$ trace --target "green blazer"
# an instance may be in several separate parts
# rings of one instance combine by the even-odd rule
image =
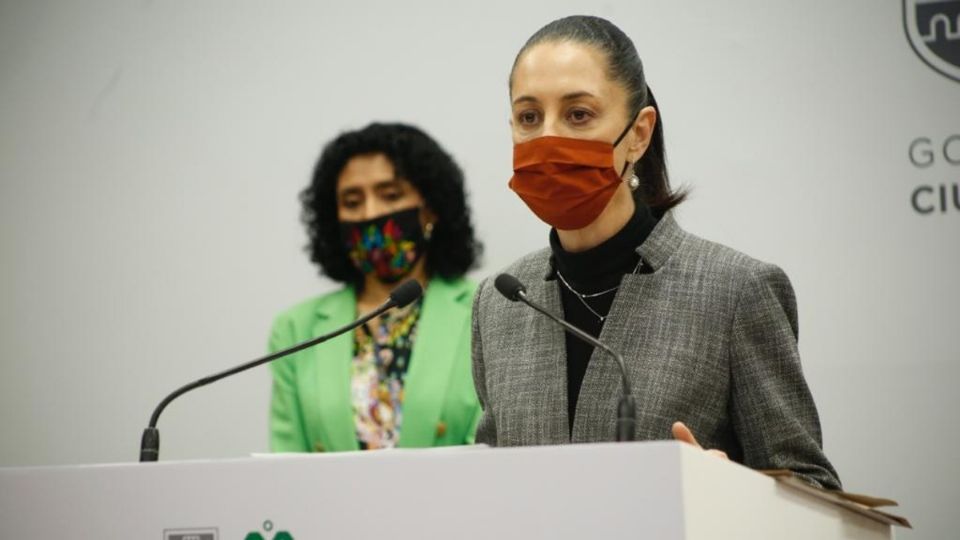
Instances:
[[[427,447],[472,443],[481,412],[471,375],[471,308],[475,284],[463,279],[448,281],[434,278],[427,285],[404,388],[403,421],[398,441],[399,447]],[[281,359],[271,365],[273,380],[270,413],[270,449],[279,452],[338,451],[358,450],[351,397],[351,368],[354,351],[354,334],[349,332],[329,341]],[[286,348],[346,325],[357,317],[356,295],[351,287],[304,301],[280,314],[273,325],[269,346],[271,352]]]

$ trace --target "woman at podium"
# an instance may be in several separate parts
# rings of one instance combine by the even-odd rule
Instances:
[[[426,291],[421,299],[358,328],[355,333],[286,357],[272,364],[273,383],[270,410],[270,444],[273,451],[302,452],[471,444],[480,412],[470,372],[470,308],[475,285],[462,277],[480,253],[467,208],[461,171],[448,153],[424,132],[410,125],[374,123],[360,130],[344,133],[326,145],[318,161],[310,184],[301,194],[310,258],[325,276],[344,285],[339,290],[308,299],[278,315],[273,326],[268,348],[275,352],[340,327],[385,302],[393,287],[407,279],[417,279]]]
[[[631,40],[613,24],[597,17],[573,16],[548,23],[528,40],[515,58],[509,81],[514,174],[508,185],[538,218],[550,225],[549,246],[520,259],[504,270],[525,285],[527,297],[597,338],[623,355],[636,402],[636,440],[679,438],[757,469],[790,469],[805,480],[827,488],[840,488],[838,476],[823,452],[817,411],[802,373],[797,345],[797,312],[793,289],[782,269],[688,233],[675,220],[671,210],[684,200],[685,193],[670,188],[665,159],[663,117],[644,75],[642,63]],[[621,380],[617,364],[563,330],[545,316],[498,293],[490,279],[479,285],[473,314],[473,367],[477,392],[484,407],[476,441],[496,445],[541,445],[614,440]]]

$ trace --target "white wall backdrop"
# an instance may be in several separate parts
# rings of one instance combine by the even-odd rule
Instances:
[[[904,30],[903,7],[897,0],[672,2],[360,2],[0,1],[0,466],[134,461],[142,429],[158,399],[185,382],[262,354],[273,314],[302,298],[331,289],[307,261],[297,199],[325,140],[375,119],[416,122],[443,143],[465,169],[478,230],[487,247],[480,278],[546,242],[546,230],[505,186],[512,170],[506,80],[515,52],[533,31],[558,16],[583,12],[609,17],[633,37],[661,106],[673,179],[694,189],[677,216],[686,229],[784,267],[799,296],[802,357],[822,418],[826,449],[849,490],[898,498],[917,528],[900,538],[942,539],[958,535],[960,402],[954,383],[960,378],[960,203],[949,200],[960,179],[960,117],[960,83],[931,70],[911,49]],[[260,369],[186,396],[169,407],[160,422],[163,459],[228,457],[266,450],[269,373]],[[924,184],[920,205],[937,204],[940,184],[947,188],[948,208],[921,215],[911,206],[911,194]]]

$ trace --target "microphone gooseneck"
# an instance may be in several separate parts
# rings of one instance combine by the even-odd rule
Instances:
[[[497,276],[494,281],[495,288],[508,300],[521,302],[539,312],[561,326],[568,332],[583,341],[603,351],[613,358],[620,370],[623,394],[618,405],[616,431],[617,441],[632,441],[635,437],[635,403],[625,363],[621,355],[588,333],[548,311],[528,298],[526,294],[526,288],[517,278],[509,274],[504,273]]]
[[[157,461],[159,457],[159,432],[156,427],[161,413],[170,402],[187,392],[230,376],[294,353],[321,343],[360,326],[393,308],[406,306],[422,296],[422,288],[416,280],[410,280],[401,284],[390,293],[388,300],[373,310],[347,325],[329,333],[218,373],[203,378],[185,385],[171,393],[159,403],[152,413],[148,427],[144,431],[141,438],[140,461],[145,462]]]

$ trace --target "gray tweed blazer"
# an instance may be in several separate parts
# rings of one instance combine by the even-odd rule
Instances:
[[[637,251],[653,273],[624,276],[599,339],[624,356],[637,404],[636,440],[670,439],[672,422],[685,421],[704,447],[724,450],[734,460],[756,469],[789,469],[809,481],[827,488],[840,488],[838,476],[822,450],[819,418],[801,369],[797,345],[797,308],[792,286],[781,269],[683,231],[668,212]],[[562,329],[528,307],[503,298],[488,279],[479,286],[473,306],[473,366],[475,386],[484,410],[477,432],[477,442],[502,446],[559,444],[615,440],[616,407],[622,389],[616,363],[597,350],[593,353],[581,386],[571,435],[568,420],[565,341]],[[528,297],[555,313],[563,313],[557,281],[553,277],[549,248],[524,257],[505,269],[526,284]]]

